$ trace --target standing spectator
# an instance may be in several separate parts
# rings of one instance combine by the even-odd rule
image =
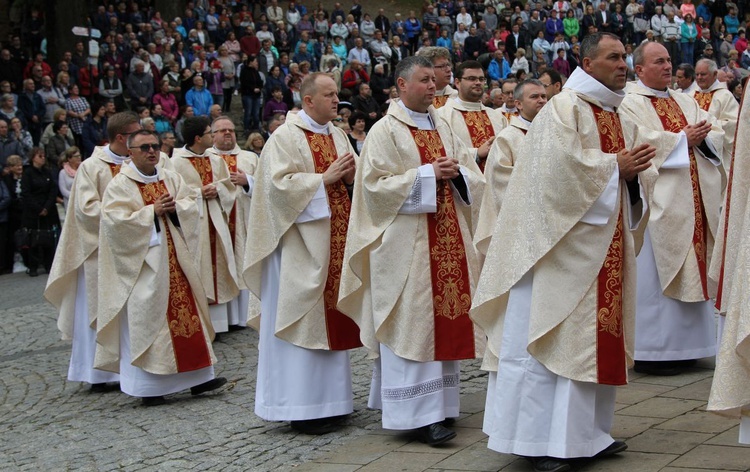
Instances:
[[[183,126],[186,119],[190,118],[195,116],[193,107],[188,105],[183,105],[181,115],[175,125],[175,135],[177,139],[177,146],[180,147],[185,145],[185,141],[182,132]]]
[[[350,7],[350,11],[349,13],[354,17],[354,21],[358,23],[359,23],[362,15],[362,8],[360,4],[359,5],[359,0],[352,0],[352,6]]]
[[[673,73],[675,72],[680,60],[681,27],[675,20],[674,13],[667,13],[667,22],[662,25],[661,35],[663,39],[664,43],[663,43],[669,53],[671,60],[673,69]]]
[[[7,121],[0,119],[0,168],[2,172],[6,172],[6,163],[9,156],[16,155],[25,157],[21,144],[17,141],[13,139],[9,132],[9,126]]]
[[[239,40],[241,52],[249,56],[252,55],[257,55],[261,48],[260,40],[256,37],[252,27],[247,27],[245,31],[245,35]]]
[[[105,70],[104,76],[99,80],[99,95],[104,99],[113,101],[118,112],[125,110],[126,106],[123,91],[123,84],[120,78],[117,76],[115,68],[110,65]]]
[[[29,132],[23,128],[22,120],[18,117],[13,117],[9,122],[9,136],[21,145],[22,152],[21,156],[28,156],[33,146],[33,140]]]
[[[68,133],[69,127],[67,123],[62,121],[58,121],[52,124],[54,135],[49,140],[44,150],[45,154],[49,157],[50,168],[57,168],[60,156],[69,148],[75,145],[74,140],[70,140],[67,135]]]
[[[527,75],[530,70],[528,61],[525,56],[526,53],[524,48],[518,48],[515,55],[515,58],[511,67],[511,73],[515,74],[522,69]]]
[[[580,25],[578,21],[575,17],[573,10],[567,10],[566,17],[563,21],[563,27],[566,39],[570,39],[571,36],[578,36],[580,32]]]
[[[62,108],[65,108],[66,100],[64,93],[52,84],[52,79],[48,76],[44,76],[42,79],[42,88],[37,91],[44,103],[46,111],[42,120],[42,127],[46,127],[50,123],[52,123],[55,111]]]
[[[488,68],[487,73],[490,80],[498,81],[506,79],[511,72],[510,66],[504,56],[504,47],[497,50]]]
[[[35,144],[39,142],[42,129],[42,123],[46,110],[42,97],[36,93],[35,85],[33,79],[26,79],[23,83],[24,87],[23,91],[19,94],[18,103],[18,109],[22,112],[24,120],[28,129],[31,134]]]
[[[421,34],[422,30],[422,24],[416,17],[414,10],[411,10],[408,18],[404,23],[404,32],[407,38],[409,50],[413,55],[417,48],[418,43],[418,39]]]
[[[6,259],[13,256],[9,254],[8,247],[15,243],[13,235],[9,231],[9,212],[12,200],[11,193],[3,178],[0,182],[0,275],[8,273],[6,267],[13,266]]]
[[[60,224],[56,206],[56,200],[58,192],[57,185],[46,162],[44,150],[35,147],[32,151],[31,164],[24,171],[21,183],[21,198],[23,202],[23,209],[21,226],[29,230],[43,232],[54,232],[59,228]],[[32,277],[38,276],[38,268],[41,264],[48,274],[53,260],[55,247],[53,241],[45,241],[29,248],[28,263],[28,275]]]
[[[70,95],[65,104],[67,115],[67,122],[74,136],[75,143],[79,148],[83,148],[82,140],[83,126],[86,119],[92,112],[89,104],[86,99],[79,95],[79,89],[77,83],[70,86]]]
[[[151,106],[150,116],[154,123],[154,133],[159,134],[174,130],[168,118],[164,115],[163,110],[161,105],[156,103]]]
[[[265,142],[264,138],[259,132],[254,132],[249,135],[245,144],[244,149],[250,151],[254,152],[258,155],[260,155],[264,146]]]
[[[724,17],[724,24],[726,27],[726,32],[733,35],[736,35],[738,31],[740,22],[737,16],[736,11],[734,7],[730,7],[728,10],[728,14]]]
[[[684,18],[684,21],[681,26],[681,37],[680,42],[682,58],[682,63],[687,63],[692,64],[694,60],[694,48],[697,35],[697,29],[691,14],[687,14]]]
[[[375,32],[377,29],[369,14],[365,13],[362,21],[359,28],[361,36],[363,40],[367,48],[374,37]]]
[[[171,123],[175,124],[179,111],[179,107],[176,96],[170,90],[170,84],[169,80],[165,79],[160,82],[160,90],[152,98],[153,104],[157,104],[161,105],[164,117]]]
[[[351,102],[355,112],[361,112],[366,118],[366,129],[368,132],[372,125],[380,118],[379,109],[380,111],[380,106],[372,96],[372,91],[369,84],[364,83],[360,85],[358,94],[352,98]]]
[[[229,58],[236,64],[240,62],[240,55],[242,51],[240,42],[236,38],[235,32],[229,32],[225,41],[219,49],[220,51],[222,47],[226,48]],[[263,25],[267,28],[266,24]],[[272,34],[269,35],[273,38]]]
[[[127,87],[130,97],[132,109],[138,106],[148,106],[154,91],[154,86],[153,77],[145,72],[145,68],[146,64],[140,60],[136,60],[134,65],[135,71],[131,72],[127,79]]]
[[[263,85],[263,81],[258,70],[258,61],[256,56],[250,56],[245,63],[240,76],[240,92],[244,109],[243,118],[243,126],[246,136],[251,130],[260,129],[260,114]]]
[[[374,21],[376,29],[382,32],[384,38],[387,38],[389,33],[391,30],[391,25],[389,20],[385,14],[384,9],[380,8],[378,12],[378,17],[377,15]]]
[[[84,124],[82,136],[83,149],[82,147],[83,155],[87,158],[91,156],[96,146],[102,146],[108,143],[106,111],[107,107],[106,103],[99,103],[94,105],[93,111]]]
[[[191,106],[196,116],[209,116],[210,108],[213,104],[213,100],[210,92],[205,87],[205,83],[204,78],[200,75],[195,75],[192,80],[193,87],[188,90],[185,97],[186,104]]]
[[[550,42],[554,40],[555,36],[559,33],[564,34],[564,29],[562,21],[557,17],[557,13],[554,9],[550,12],[550,16],[547,20],[545,24],[545,38]]]
[[[13,237],[16,231],[21,228],[21,223],[23,208],[23,203],[21,200],[21,184],[24,167],[22,158],[18,155],[9,155],[4,165],[1,182],[4,183],[10,194],[10,201],[8,209],[8,219],[6,229],[8,238],[5,245],[0,245],[0,274],[12,273],[13,271],[16,249]],[[25,250],[21,252],[25,263],[27,254]],[[3,139],[0,136],[0,144]]]
[[[223,105],[224,95],[223,87],[222,85],[224,77],[221,61],[216,60],[212,60],[210,64],[210,68],[207,73],[202,74],[205,79],[207,89],[211,95],[213,104],[217,104],[221,107]],[[231,70],[234,70],[233,66]]]
[[[287,103],[284,103],[282,89],[276,85],[271,92],[271,97],[267,100],[263,109],[263,114],[262,118],[265,123],[269,122],[274,115],[279,114],[286,116],[288,109]]]
[[[0,118],[6,120],[4,121],[10,122],[11,119],[16,118],[24,119],[23,113],[14,105],[14,96],[9,93],[4,93],[0,98]]]
[[[63,206],[67,211],[70,194],[76,173],[82,161],[82,156],[80,150],[76,146],[72,146],[65,151],[61,157],[60,162],[60,169],[58,177],[58,189],[63,198]]]
[[[568,77],[571,75],[570,64],[566,58],[566,53],[564,49],[560,48],[557,51],[557,58],[553,61],[552,66],[554,70],[558,72],[561,76]]]

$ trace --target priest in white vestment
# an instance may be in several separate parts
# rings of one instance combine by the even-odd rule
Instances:
[[[255,407],[255,414],[268,421],[290,421],[292,429],[309,434],[324,434],[335,429],[341,417],[353,411],[352,383],[348,349],[361,346],[357,326],[336,308],[342,262],[351,206],[350,192],[355,172],[355,153],[346,134],[330,122],[337,114],[337,88],[333,79],[322,73],[314,73],[304,79],[300,88],[303,104],[303,111],[288,114],[285,123],[274,132],[264,147],[255,174],[255,185],[251,204],[243,276],[248,288],[261,299],[260,313],[252,313],[249,324],[260,331]]]
[[[120,169],[122,163],[128,156],[127,137],[141,129],[138,115],[133,112],[123,112],[113,115],[108,121],[107,131],[110,144],[96,147],[91,157],[81,164],[72,188],[65,221],[44,296],[59,309],[58,326],[64,340],[72,340],[72,350],[67,377],[69,381],[85,382],[91,384],[92,391],[106,391],[110,389],[106,382],[118,382],[119,376],[115,373],[93,369],[96,344],[98,250],[101,201],[105,188]],[[162,159],[158,165],[162,167],[170,161]]]
[[[475,161],[464,145],[438,117],[432,104],[435,91],[435,73],[431,61],[416,55],[401,61],[395,70],[400,99],[391,103],[386,116],[376,123],[368,134],[362,152],[360,168],[355,179],[351,224],[347,240],[338,308],[357,322],[363,343],[376,359],[368,406],[382,410],[382,427],[395,430],[417,430],[419,439],[431,446],[451,440],[457,434],[442,423],[459,415],[459,360],[477,358],[484,350],[484,335],[467,316],[480,264],[471,242],[470,216],[474,195],[481,194],[483,180]]]
[[[718,81],[718,68],[716,62],[710,59],[704,58],[696,62],[695,71],[697,88],[691,94],[696,100],[700,108],[709,113],[715,118],[718,125],[724,132],[722,160],[724,167],[728,172],[730,165],[739,111],[739,105],[733,94],[727,88],[726,83]]]
[[[99,272],[100,283],[98,287],[98,310],[96,367],[107,370],[120,369],[120,390],[129,395],[141,398],[146,407],[165,403],[165,395],[189,389],[194,396],[218,388],[226,383],[226,379],[213,377],[215,359],[211,345],[214,334],[210,322],[207,303],[196,264],[195,253],[189,249],[187,240],[198,237],[199,208],[196,204],[197,192],[190,188],[176,172],[158,167],[161,146],[156,135],[147,131],[137,131],[127,139],[131,160],[123,162],[120,172],[106,188],[101,205]]]
[[[210,121],[206,116],[187,118],[183,126],[182,134],[187,144],[182,148],[174,149],[171,161],[175,171],[181,175],[187,184],[201,194],[199,201],[200,215],[200,227],[199,240],[187,242],[195,247],[201,276],[208,299],[212,325],[216,333],[227,332],[229,324],[228,304],[239,295],[237,265],[227,218],[231,214],[235,201],[235,187],[232,183],[228,167],[222,158],[208,151],[213,145]]]
[[[436,89],[432,103],[435,109],[439,109],[445,105],[449,99],[454,98],[458,96],[458,92],[450,86],[452,73],[451,56],[450,51],[444,47],[431,46],[420,48],[416,55],[427,58],[433,64],[435,72],[435,83]]]
[[[720,341],[713,381],[707,409],[734,418],[740,418],[739,443],[750,444],[750,306],[747,301],[750,296],[750,246],[747,236],[750,231],[750,206],[748,200],[750,185],[750,99],[745,88],[736,132],[734,157],[732,161],[720,233],[723,250],[715,256],[714,265],[719,265],[721,299],[717,299],[717,305],[727,315],[721,317],[724,328]]]
[[[241,276],[247,237],[247,229],[250,223],[249,218],[250,205],[254,183],[253,175],[258,164],[258,156],[254,152],[241,150],[237,143],[235,127],[230,117],[222,116],[215,119],[212,123],[213,146],[208,152],[222,159],[228,167],[231,182],[235,187],[233,207],[227,217],[227,222],[232,242],[238,277],[237,282],[240,289],[238,296],[228,302],[227,308],[228,322],[229,326],[245,327],[248,321],[250,304],[257,305],[258,299],[251,295]]]
[[[486,255],[494,228],[511,175],[517,159],[521,154],[527,132],[531,123],[538,113],[547,102],[546,88],[543,83],[535,79],[528,79],[516,86],[513,92],[519,115],[511,117],[508,127],[501,131],[492,145],[489,152],[484,170],[486,183],[474,238],[474,243],[477,249],[482,256]]]
[[[638,257],[638,299],[636,327],[635,371],[653,375],[675,375],[681,373],[698,359],[713,356],[716,352],[716,335],[714,314],[711,298],[715,296],[716,284],[707,276],[718,226],[719,210],[723,193],[721,164],[723,133],[712,116],[700,108],[693,97],[669,90],[669,55],[665,47],[657,43],[645,43],[634,52],[635,69],[640,82],[629,85],[620,112],[638,124],[644,136],[649,132],[655,135],[671,134],[679,139],[677,146],[658,148],[668,158],[654,163],[658,176],[652,197],[649,221],[644,237],[644,247]]]
[[[504,80],[501,86],[502,95],[504,99],[504,103],[496,110],[500,111],[509,121],[512,116],[516,116],[520,113],[516,106],[513,92],[518,83],[518,81],[514,78],[509,78]]]
[[[536,471],[570,471],[567,458],[608,456],[623,451],[628,446],[609,435],[614,417],[616,386],[627,384],[627,370],[632,361],[635,308],[635,256],[639,245],[637,229],[646,210],[646,193],[655,174],[649,169],[656,150],[647,143],[633,147],[635,125],[620,119],[615,111],[623,99],[627,70],[624,46],[615,35],[600,32],[586,37],[581,46],[582,64],[571,75],[562,92],[542,108],[530,126],[501,207],[471,311],[472,318],[487,332],[490,354],[498,358],[496,383],[488,392],[493,398],[483,426],[489,434],[489,449],[527,457]]]

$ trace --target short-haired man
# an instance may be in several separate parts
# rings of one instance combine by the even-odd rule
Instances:
[[[695,81],[695,69],[691,64],[683,63],[678,66],[675,75],[675,82],[677,91],[684,93],[691,94],[698,90],[698,86]]]
[[[518,116],[518,110],[516,107],[516,102],[513,93],[519,82],[514,78],[510,78],[502,81],[501,89],[504,99],[504,104],[498,109],[509,121],[512,116]]]
[[[161,146],[156,135],[147,131],[136,131],[127,138],[130,158],[104,192],[101,207],[99,274],[104,283],[98,285],[98,312],[96,365],[101,368],[119,370],[121,374],[121,390],[129,395],[141,398],[145,407],[166,403],[165,396],[189,388],[194,395],[217,389],[226,383],[226,378],[213,376],[215,359],[211,346],[212,335],[206,299],[188,239],[199,229],[199,209],[195,201],[195,194],[179,175],[169,170],[158,167]]]
[[[323,434],[334,430],[339,417],[353,412],[352,383],[348,350],[361,346],[358,327],[336,308],[351,204],[350,190],[355,171],[355,153],[346,134],[331,124],[337,113],[338,98],[336,83],[324,73],[312,73],[301,84],[302,110],[292,115],[270,136],[263,149],[256,172],[250,212],[243,278],[249,289],[261,299],[260,313],[252,312],[250,324],[260,331],[255,413],[266,421],[291,421],[292,429],[309,434]]]
[[[547,100],[549,100],[556,95],[562,90],[562,79],[561,75],[557,71],[553,69],[547,68],[539,76],[539,80],[545,88],[546,96]]]
[[[205,86],[204,78],[199,74],[194,76],[193,81],[193,87],[186,92],[185,99],[186,104],[193,107],[195,116],[209,116],[213,102],[213,98],[211,94]]]
[[[446,48],[438,47],[424,47],[419,50],[416,55],[427,58],[433,65],[436,84],[436,89],[433,100],[434,107],[438,109],[445,105],[449,98],[454,98],[459,94],[456,90],[452,88],[450,84],[452,72],[451,57],[450,52]]]
[[[368,135],[355,181],[352,214],[343,266],[338,307],[359,324],[363,344],[378,358],[375,363],[369,403],[370,407],[382,409],[383,428],[398,430],[417,430],[421,440],[430,445],[441,444],[455,437],[456,433],[442,425],[446,419],[455,418],[459,411],[459,360],[476,358],[483,350],[484,336],[469,319],[468,312],[479,265],[471,240],[471,205],[481,192],[483,180],[473,157],[439,117],[432,106],[436,87],[436,71],[427,57],[411,56],[400,62],[395,71],[400,100],[391,102],[387,115],[375,124]]]
[[[129,153],[127,142],[129,136],[141,130],[139,116],[131,111],[114,114],[107,122],[108,145],[95,147],[93,154],[80,165],[70,194],[68,210],[44,295],[47,300],[59,309],[58,326],[63,338],[72,340],[73,345],[68,374],[68,381],[91,383],[93,391],[106,391],[108,387],[105,383],[118,381],[118,375],[94,369],[94,357],[98,314],[97,304],[99,232],[101,202],[106,187],[119,172]],[[165,155],[161,155],[160,167],[170,166],[169,162]]]
[[[721,161],[724,135],[711,115],[700,108],[692,97],[670,90],[672,65],[669,51],[660,43],[645,43],[634,50],[634,62],[638,83],[630,85],[619,112],[637,123],[641,134],[652,133],[650,141],[656,144],[659,158],[652,162],[659,174],[649,206],[651,210],[642,248],[637,260],[637,286],[638,298],[634,355],[636,372],[655,375],[674,375],[682,372],[697,359],[716,355],[716,343],[714,309],[710,299],[715,296],[715,287],[708,275],[718,224],[723,189]]]
[[[187,184],[202,195],[198,202],[201,209],[198,239],[188,241],[200,262],[198,266],[208,299],[212,325],[215,332],[219,333],[228,331],[228,303],[238,295],[236,260],[226,216],[231,212],[234,202],[235,187],[230,181],[230,175],[226,163],[219,157],[207,151],[213,146],[210,120],[205,116],[196,116],[186,119],[183,125],[182,134],[186,143],[184,147],[173,150],[171,161],[176,172],[180,174]]]
[[[237,281],[240,291],[237,297],[228,303],[228,325],[244,327],[247,325],[250,296],[246,286],[240,277],[246,247],[247,231],[250,224],[249,217],[250,203],[254,185],[253,175],[258,164],[258,157],[254,152],[241,150],[237,143],[236,129],[232,119],[226,116],[220,116],[211,123],[213,146],[207,151],[218,157],[226,163],[229,173],[231,182],[234,186],[234,204],[227,216],[229,231],[232,239],[238,276]]]
[[[491,450],[528,457],[536,471],[569,471],[568,459],[576,457],[601,457],[625,451],[626,445],[609,435],[614,417],[616,385],[626,385],[635,303],[634,265],[637,231],[642,214],[641,180],[656,150],[647,144],[632,147],[634,123],[621,123],[614,109],[620,105],[627,77],[626,50],[617,36],[605,32],[586,35],[581,46],[582,65],[572,73],[561,93],[538,113],[528,132],[503,201],[484,265],[498,270],[483,270],[470,315],[487,332],[489,349],[498,359],[496,385],[489,385],[488,396],[493,396],[490,417],[484,421]]]
[[[722,161],[725,169],[728,174],[734,146],[734,142],[739,110],[739,105],[733,94],[727,88],[726,83],[718,81],[718,68],[716,62],[710,59],[703,58],[696,63],[695,70],[697,89],[692,94],[701,109],[708,112],[715,118],[718,125],[724,130],[723,152]]]

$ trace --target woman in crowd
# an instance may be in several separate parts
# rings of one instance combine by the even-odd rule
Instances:
[[[44,150],[49,157],[49,161],[52,168],[56,168],[60,157],[68,148],[75,145],[74,140],[69,140],[67,134],[69,130],[69,127],[67,123],[63,121],[57,121],[52,124],[54,135],[49,140]]]
[[[518,48],[516,53],[515,58],[511,67],[511,73],[515,74],[520,71],[524,71],[527,75],[529,72],[529,65],[528,61],[525,56],[526,52],[524,48]]]
[[[73,84],[70,88],[70,96],[66,101],[65,108],[66,106],[68,124],[73,133],[76,145],[82,148],[82,139],[83,125],[88,116],[92,113],[90,106],[86,99],[79,95],[79,88],[77,84]]]
[[[226,41],[219,48],[221,51],[221,47],[225,47],[229,58],[236,64],[240,61],[240,57],[241,49],[239,41],[237,40],[234,32],[228,33]]]
[[[226,46],[223,45],[218,48],[218,60],[221,66],[222,75],[223,79],[221,83],[222,87],[223,96],[222,111],[226,113],[231,110],[231,104],[233,93],[236,87],[235,72],[235,61],[230,57],[229,52]]]
[[[72,146],[65,151],[61,157],[60,162],[61,167],[58,178],[58,188],[63,198],[63,204],[65,209],[67,210],[70,195],[77,170],[82,161],[82,156],[80,150],[76,146]]]
[[[164,115],[162,105],[158,103],[154,103],[151,107],[151,117],[154,122],[155,126],[155,133],[160,134],[164,132],[173,131],[173,128],[168,118]]]
[[[260,155],[264,146],[265,141],[262,135],[258,132],[251,132],[245,144],[245,149]]]
[[[152,97],[152,102],[155,106],[157,104],[161,106],[163,116],[172,124],[175,122],[179,113],[179,107],[176,96],[174,94],[170,89],[170,81],[167,79],[160,81],[159,92]]]
[[[24,129],[21,119],[17,117],[13,117],[10,121],[9,132],[11,138],[20,143],[23,153],[23,155],[28,156],[33,146],[33,141],[29,132]]]
[[[698,34],[696,26],[691,15],[687,14],[684,19],[684,21],[681,26],[681,37],[680,42],[682,58],[682,63],[694,64],[694,48],[696,39]]]
[[[55,233],[60,225],[56,204],[58,187],[46,162],[44,149],[34,147],[31,158],[31,165],[24,170],[21,182],[21,198],[23,202],[23,208],[21,226],[37,234],[32,236],[32,243],[29,250],[27,267],[30,277],[37,277],[40,264],[48,274],[53,260],[55,247],[54,243]]]
[[[566,39],[570,40],[571,36],[579,36],[580,30],[580,24],[575,17],[575,12],[571,9],[567,11],[566,16],[563,20],[563,27]]]
[[[83,148],[83,153],[86,157],[90,157],[93,152],[95,147],[105,145],[108,137],[106,129],[107,128],[106,109],[106,103],[94,104],[94,111],[84,124],[82,136]]]
[[[366,136],[365,128],[366,124],[366,115],[360,111],[356,111],[349,116],[348,121],[351,132],[350,130],[348,137],[353,147],[359,155],[361,152]]]

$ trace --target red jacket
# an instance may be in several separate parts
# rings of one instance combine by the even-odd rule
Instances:
[[[364,68],[360,69],[359,73],[350,68],[343,73],[342,80],[342,88],[355,89],[357,86],[357,73],[361,79],[361,83],[369,83],[370,78]]]
[[[254,35],[245,35],[240,40],[240,45],[241,51],[249,56],[253,55],[257,56],[261,48],[260,40]]]

